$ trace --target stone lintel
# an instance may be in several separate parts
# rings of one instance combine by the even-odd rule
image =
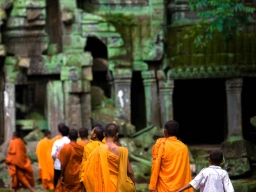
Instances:
[[[132,77],[132,70],[130,69],[114,69],[113,72],[113,76],[115,80],[120,79],[131,79]]]

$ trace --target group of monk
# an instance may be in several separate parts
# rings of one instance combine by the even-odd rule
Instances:
[[[46,130],[44,133],[45,137],[38,143],[36,150],[40,170],[38,176],[40,178],[45,191],[66,192],[136,192],[134,174],[128,158],[128,149],[121,146],[118,142],[118,127],[114,124],[109,124],[104,128],[99,125],[95,126],[91,131],[90,140],[88,138],[88,130],[84,128],[79,129],[79,134],[76,129],[69,129],[65,124],[58,124],[59,135],[50,140],[51,132]],[[165,123],[164,132],[164,138],[159,138],[153,147],[152,152],[152,167],[149,190],[153,192],[172,192],[183,191],[182,187],[191,181],[191,175],[189,157],[189,152],[187,146],[177,139],[179,128],[178,122],[171,120]],[[26,154],[26,149],[24,141],[15,132],[11,141],[6,160],[9,170],[9,174],[12,178],[11,188],[16,191],[20,188],[27,188],[32,192],[36,191],[33,188],[35,184],[33,174],[32,166],[29,159]],[[187,192],[193,192],[192,185],[186,185],[189,186],[183,189]]]

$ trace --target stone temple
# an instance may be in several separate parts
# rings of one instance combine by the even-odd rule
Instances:
[[[10,139],[12,132],[19,126],[26,134],[36,129],[50,129],[55,136],[57,124],[64,121],[70,128],[91,127],[96,124],[106,124],[112,122],[117,124],[123,137],[123,143],[128,145],[133,152],[131,157],[135,162],[150,166],[149,158],[153,139],[161,135],[165,121],[173,118],[179,122],[181,128],[180,139],[190,145],[220,144],[225,142],[222,146],[223,151],[227,150],[225,157],[231,162],[225,165],[231,175],[250,179],[255,169],[256,153],[256,134],[254,117],[256,113],[256,92],[252,90],[256,83],[256,46],[255,23],[247,25],[242,33],[227,44],[224,44],[219,33],[205,48],[196,47],[192,39],[186,38],[187,30],[198,20],[195,14],[188,9],[188,0],[39,0],[0,0],[0,139],[1,143]],[[237,147],[241,148],[239,152],[230,153]],[[248,0],[247,3],[253,5],[254,1]],[[198,151],[194,149],[194,154],[199,155]],[[142,153],[147,153],[144,159]],[[199,159],[196,164],[200,164]]]

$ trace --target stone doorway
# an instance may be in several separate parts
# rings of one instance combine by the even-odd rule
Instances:
[[[227,135],[227,127],[226,98],[225,83],[225,79],[201,79],[199,80],[175,80],[174,87],[173,97],[174,115],[174,119],[180,123],[180,135],[181,140],[187,144],[219,144],[224,141]]]
[[[242,93],[241,97],[242,101],[242,121],[243,135],[244,139],[245,139],[256,144],[256,128],[253,127],[250,122],[250,118],[251,118],[254,116],[256,116],[256,94],[254,90],[253,91],[255,84],[256,86],[256,78],[254,77],[252,78],[244,78],[243,81]]]
[[[136,131],[138,131],[146,127],[146,113],[145,98],[145,94],[142,76],[140,71],[133,71],[132,77],[131,90],[131,123],[136,126]]]
[[[24,136],[32,130],[38,128],[41,130],[50,129],[48,126],[47,119],[48,108],[47,110],[47,83],[52,80],[59,80],[59,76],[47,76],[38,78],[38,76],[28,76],[27,84],[17,85],[15,87],[15,93],[16,115],[16,125],[22,128],[22,133]]]

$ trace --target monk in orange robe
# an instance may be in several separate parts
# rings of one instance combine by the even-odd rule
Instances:
[[[108,124],[105,129],[106,139],[106,143],[96,148],[90,155],[85,166],[84,183],[87,192],[114,192],[112,191],[121,192],[126,192],[125,185],[128,181],[130,186],[131,186],[135,192],[135,184],[134,186],[135,181],[134,174],[128,159],[128,152],[127,148],[117,146],[115,142],[118,137],[118,130],[116,124]],[[125,159],[124,159],[126,163],[120,163],[122,156],[119,154],[126,154]]]
[[[9,176],[13,178],[12,179],[11,189],[17,190],[21,188],[27,188],[32,192],[36,192],[33,188],[35,184],[34,179],[33,171],[31,163],[26,153],[26,147],[24,142],[19,136],[17,132],[14,132],[13,135],[12,139],[10,143],[7,156],[5,162],[7,165],[9,169]]]
[[[186,184],[191,181],[191,176],[189,156],[189,152],[187,146],[177,139],[177,135],[179,130],[179,123],[173,120],[169,120],[165,125],[164,132],[165,138],[158,139],[152,149],[152,158],[153,158],[150,182],[149,187],[149,191],[160,192],[175,192]],[[188,192],[193,192],[193,188],[185,191]]]
[[[91,141],[90,139],[86,146],[84,146],[83,155],[83,157],[80,172],[79,177],[80,183],[81,181],[81,186],[83,186],[84,176],[84,170],[86,162],[91,152],[97,147],[103,144],[102,141],[104,137],[104,129],[99,125],[95,126],[91,132]]]
[[[88,129],[87,129],[83,127],[84,128],[80,128],[79,130],[79,134],[80,140],[77,141],[77,143],[83,147],[89,142],[88,137]]]
[[[54,162],[51,156],[52,142],[50,139],[51,135],[51,132],[48,130],[47,129],[44,133],[45,137],[41,140],[39,142],[37,145],[36,152],[38,158],[39,168],[39,176],[37,176],[41,179],[42,183],[42,187],[43,186],[45,190],[43,191],[47,192],[49,190],[53,190],[54,188],[53,182],[54,174],[54,169],[53,164]]]
[[[83,152],[83,147],[77,144],[78,133],[76,129],[72,129],[69,131],[69,135],[70,143],[63,146],[60,151],[58,155],[58,159],[60,160],[61,164],[61,180],[58,184],[55,191],[66,192],[82,192],[82,189],[79,180],[79,174],[82,160]],[[62,184],[61,188],[60,186],[60,182],[62,183]],[[57,189],[60,187],[60,189],[61,190]]]

